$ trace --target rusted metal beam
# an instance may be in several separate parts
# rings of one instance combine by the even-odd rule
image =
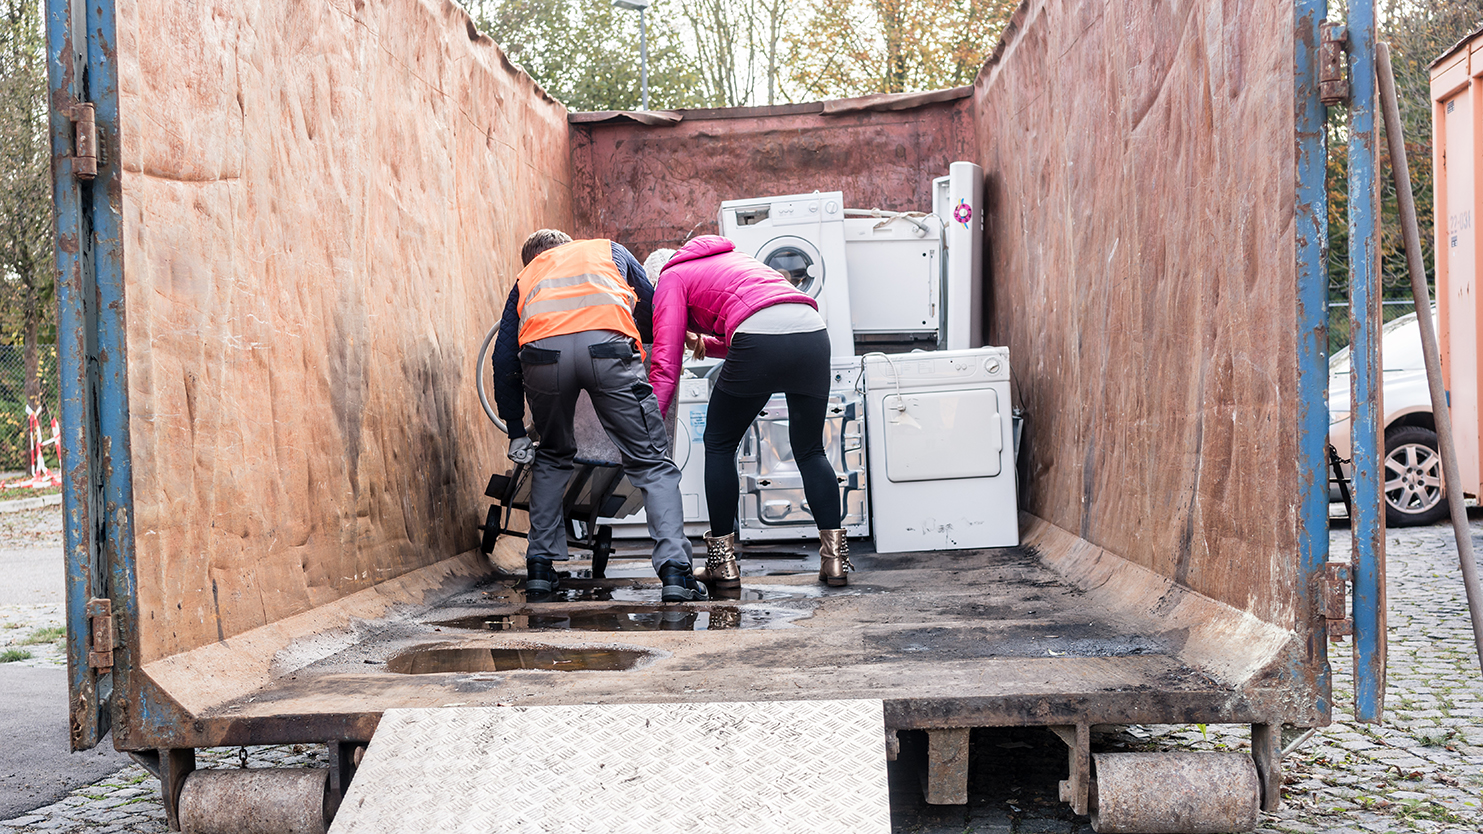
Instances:
[[[1091,781],[1090,725],[1081,723],[1076,725],[1054,726],[1050,728],[1069,748],[1068,759],[1069,779],[1059,782],[1059,797],[1061,801],[1069,803],[1076,814],[1087,815],[1091,806]]]
[[[1277,812],[1281,805],[1281,724],[1253,724],[1251,733],[1252,757],[1257,770],[1261,793],[1261,810],[1268,812]]]
[[[962,805],[967,803],[967,784],[969,757],[969,739],[971,730],[967,728],[940,728],[927,730],[928,745],[924,792],[927,804],[948,805]]]
[[[182,831],[179,812],[181,792],[186,779],[196,769],[195,750],[191,748],[159,749],[157,758],[158,776],[161,782],[161,797],[166,811],[169,828],[173,831]]]

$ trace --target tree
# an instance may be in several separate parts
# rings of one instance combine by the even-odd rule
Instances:
[[[610,0],[464,0],[477,25],[498,43],[509,58],[527,71],[547,92],[574,111],[636,109],[640,102],[640,37],[638,13],[613,7]],[[709,106],[719,102],[707,94],[693,58],[686,52],[669,3],[660,0],[646,12],[648,67],[651,107],[658,109]]]
[[[1020,3],[1016,0],[816,0],[807,21],[789,40],[790,75],[801,96],[815,98],[942,89],[971,83],[997,43],[998,37]]]
[[[1432,106],[1430,91],[1430,63],[1483,24],[1483,0],[1456,0],[1434,4],[1425,0],[1380,0],[1376,38],[1389,43],[1398,102],[1428,284],[1435,282]],[[1343,299],[1348,296],[1347,171],[1347,130],[1343,108],[1334,108],[1330,115],[1328,176],[1330,253],[1328,264],[1331,294]],[[1381,193],[1379,240],[1382,300],[1410,301],[1411,287],[1387,142],[1380,142],[1379,186]],[[1337,309],[1331,319],[1331,348],[1348,343],[1347,315]],[[1409,308],[1396,304],[1388,309],[1395,315]]]
[[[45,45],[39,16],[40,4],[32,0],[0,0],[0,297],[5,305],[1,324],[10,342],[20,339],[24,345],[26,405],[39,410],[40,396],[37,347],[44,331],[54,328],[54,283],[51,211],[50,153],[46,105]]]
[[[679,0],[682,13],[688,25],[687,39],[696,49],[696,65],[706,85],[707,98],[718,106],[741,106],[758,103],[775,104],[781,95],[781,60],[786,38],[790,7],[798,0]]]

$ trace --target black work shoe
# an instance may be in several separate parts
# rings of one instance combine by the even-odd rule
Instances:
[[[705,585],[697,581],[693,575],[690,566],[667,562],[659,568],[659,574],[662,584],[662,593],[661,598],[663,602],[679,602],[707,600],[708,595]]]
[[[526,587],[527,597],[548,595],[556,591],[559,586],[559,575],[549,562],[527,559],[526,563],[527,573]]]

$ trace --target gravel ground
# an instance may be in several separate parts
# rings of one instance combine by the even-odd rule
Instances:
[[[1363,834],[1367,832],[1425,832],[1429,834],[1472,834],[1483,829],[1483,676],[1479,675],[1450,525],[1390,532],[1387,543],[1390,639],[1385,721],[1379,725],[1356,725],[1345,714],[1352,701],[1347,641],[1333,645],[1335,722],[1300,745],[1285,761],[1284,809],[1265,817],[1258,830],[1267,834]],[[1065,751],[1042,730],[976,730],[968,807],[922,806],[913,775],[902,767],[892,771],[893,826],[896,831],[938,834],[965,832],[1085,834],[1091,827],[1055,800],[1055,780],[1064,778]],[[0,823],[0,831],[161,834],[167,830],[156,781],[135,764],[52,805]],[[1247,727],[1135,726],[1097,740],[1101,749],[1249,750]],[[43,665],[66,664],[58,643],[43,639],[62,622],[61,604],[0,606],[0,652],[13,648],[33,655],[20,663]],[[200,766],[324,766],[324,748],[292,746],[198,750]],[[0,544],[8,534],[32,538],[52,529],[47,513],[61,515],[51,507],[35,519],[0,517]],[[1348,554],[1348,530],[1331,529],[1332,554]],[[1483,520],[1474,512],[1475,548],[1483,552]]]

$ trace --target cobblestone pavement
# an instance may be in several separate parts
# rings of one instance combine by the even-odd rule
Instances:
[[[1375,726],[1354,724],[1345,713],[1351,702],[1347,642],[1332,645],[1336,708],[1334,724],[1315,733],[1285,760],[1284,809],[1264,818],[1258,830],[1264,834],[1361,834],[1368,832],[1424,832],[1428,834],[1469,834],[1483,830],[1483,679],[1476,659],[1450,525],[1389,532],[1387,543],[1390,639],[1385,722]],[[1065,777],[1065,749],[1040,729],[975,731],[970,805],[963,807],[922,806],[913,773],[899,767],[892,770],[893,828],[902,834],[1091,832],[1086,819],[1075,817],[1055,799],[1055,780]],[[156,781],[135,764],[52,805],[0,823],[0,832],[89,832],[95,834],[162,834],[167,831]],[[1246,727],[1135,726],[1099,739],[1100,749],[1249,750]],[[324,766],[325,750],[314,746],[209,749],[197,752],[200,766]],[[0,607],[0,641],[60,624],[60,606]],[[1349,552],[1348,530],[1331,530],[1331,553],[1340,559]],[[31,663],[63,663],[51,649],[32,646]],[[1483,522],[1474,511],[1475,548],[1483,552]]]

